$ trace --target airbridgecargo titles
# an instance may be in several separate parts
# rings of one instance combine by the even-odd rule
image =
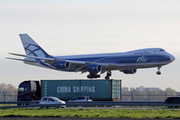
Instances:
[[[57,88],[57,92],[60,93],[72,93],[70,92],[77,93],[94,93],[95,91],[95,86],[73,86],[73,88],[72,88],[69,86],[58,86]]]

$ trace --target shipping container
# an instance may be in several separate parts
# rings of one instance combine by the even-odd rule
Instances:
[[[41,80],[41,93],[42,97],[51,96],[55,96],[65,101],[70,99],[76,96],[89,96],[95,101],[104,101],[121,100],[121,80],[106,80],[102,79],[104,80]]]
[[[121,99],[121,80],[112,80],[114,79],[108,80],[104,79],[98,80],[87,80],[78,79],[74,80],[46,80],[34,81],[30,80],[28,81],[24,81],[21,83],[20,84],[18,90],[18,101],[23,101],[40,100],[40,98],[48,96],[58,97],[59,98],[66,101],[76,96],[90,96],[93,100],[94,101],[120,101]]]

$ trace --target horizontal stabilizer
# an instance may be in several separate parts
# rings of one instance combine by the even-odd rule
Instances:
[[[20,54],[13,53],[9,53],[9,54],[17,56],[26,57],[28,56]]]
[[[30,56],[20,54],[12,53],[8,53],[12,55],[24,57],[37,59],[44,60],[55,60],[52,58],[48,58],[42,57]]]
[[[12,58],[5,58],[8,59],[15,60],[28,62],[37,63],[40,61],[35,61],[22,59]]]

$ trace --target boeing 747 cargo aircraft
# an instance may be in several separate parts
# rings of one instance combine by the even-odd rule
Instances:
[[[165,49],[159,48],[151,48],[135,50],[127,52],[112,53],[94,54],[79,55],[59,56],[54,56],[50,55],[39,46],[31,37],[26,34],[20,34],[20,36],[26,55],[19,54],[13,53],[9,53],[9,54],[18,56],[25,57],[24,59],[11,58],[7,58],[10,59],[22,61],[26,64],[53,69],[56,70],[70,72],[89,72],[88,78],[92,79],[93,78],[100,78],[100,74],[107,72],[105,79],[109,79],[111,75],[111,71],[118,70],[126,74],[132,74],[136,73],[137,69],[157,67],[157,75],[161,75],[160,68],[164,65],[166,65],[170,63],[175,60],[175,57],[164,50]]]

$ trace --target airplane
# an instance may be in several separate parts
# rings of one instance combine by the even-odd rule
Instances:
[[[54,56],[50,55],[45,51],[27,34],[19,34],[20,37],[25,51],[26,55],[19,54],[15,53],[9,53],[9,54],[22,57],[26,57],[24,59],[12,58],[6,58],[9,59],[22,61],[26,64],[38,66],[56,70],[60,71],[73,72],[89,72],[89,75],[87,75],[87,78],[91,79],[96,78],[100,78],[100,74],[107,72],[105,79],[110,79],[110,77],[112,73],[112,71],[117,70],[126,74],[133,74],[137,72],[137,69],[146,68],[150,68],[157,67],[157,75],[161,74],[160,68],[165,65],[169,64],[175,60],[175,57],[164,50],[165,49],[159,48],[151,48],[135,50],[127,52],[112,53],[94,54],[77,55],[61,56]]]

